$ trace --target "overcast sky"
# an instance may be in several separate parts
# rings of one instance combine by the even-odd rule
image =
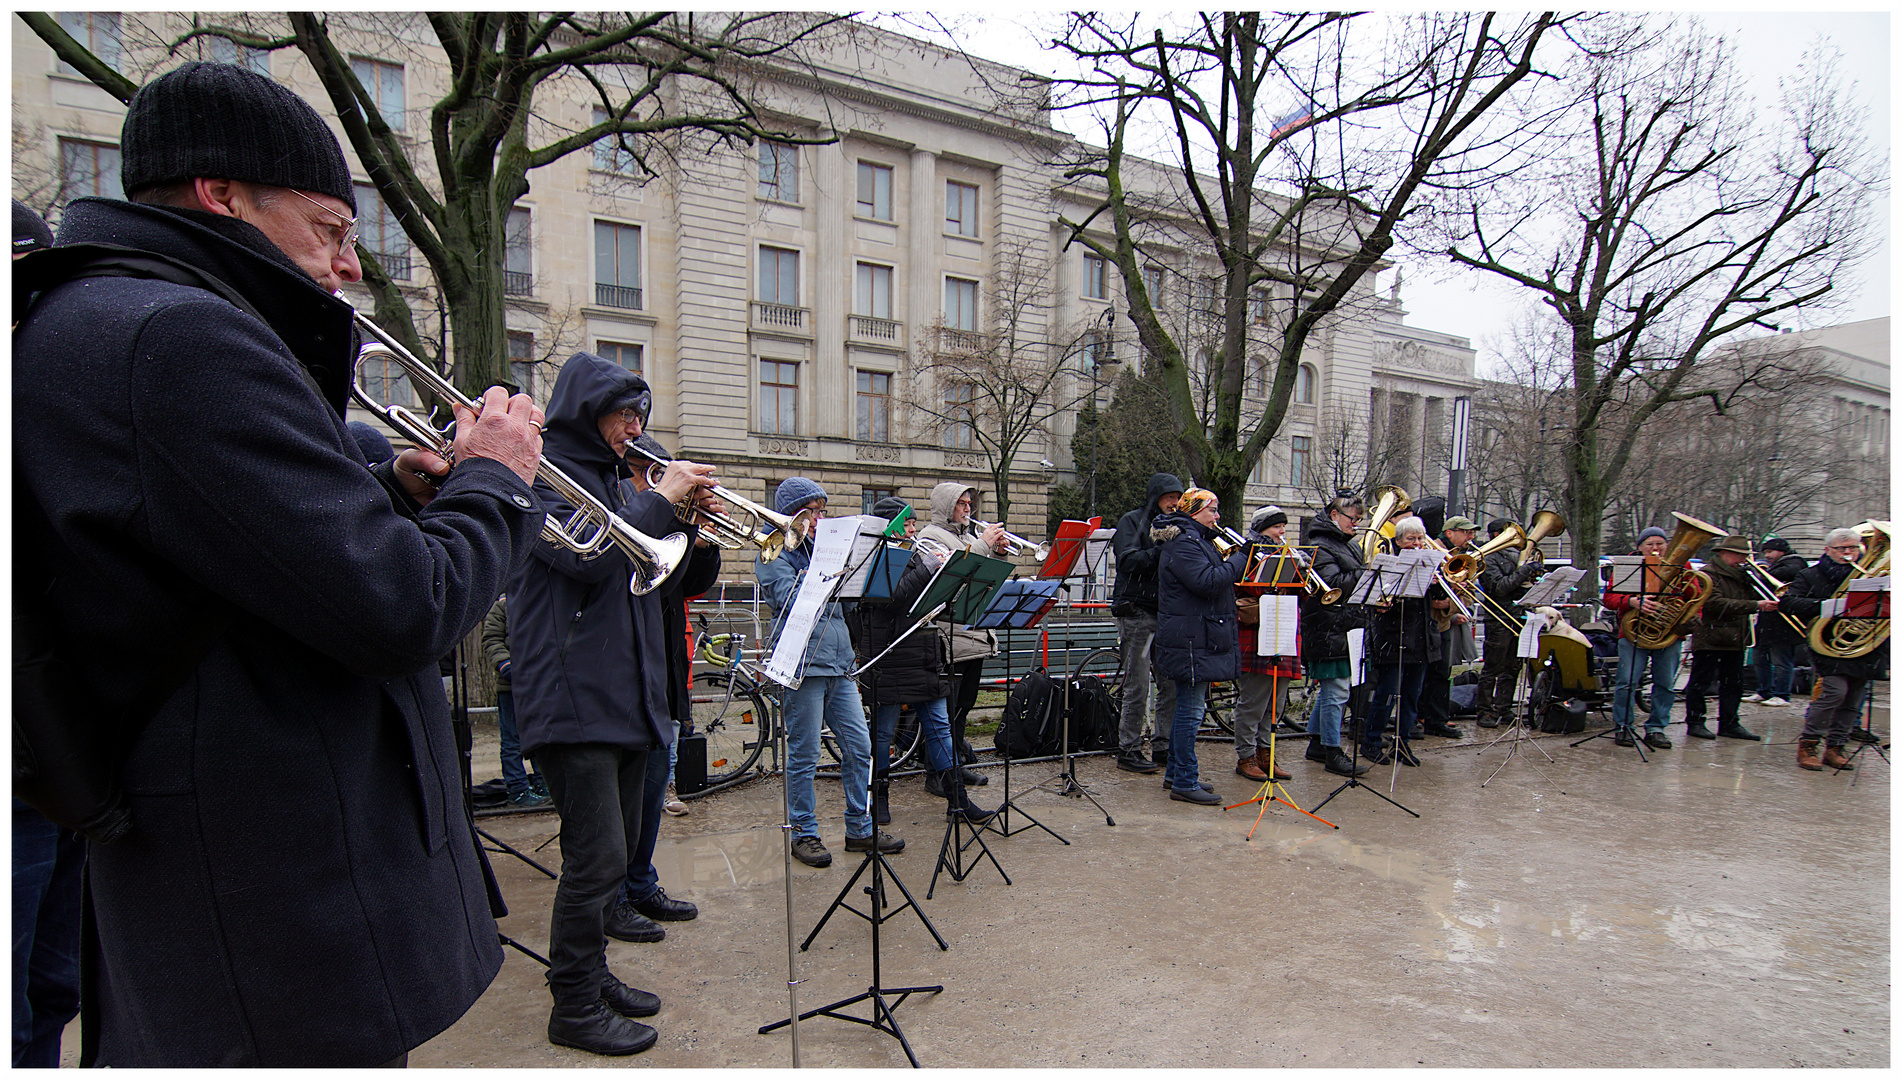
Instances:
[[[1890,151],[1890,16],[1885,10],[1820,13],[1757,12],[1699,12],[1706,24],[1734,44],[1739,64],[1752,75],[1758,107],[1766,109],[1776,101],[1778,78],[1792,74],[1801,53],[1821,37],[1841,51],[1844,82],[1854,81],[1856,101],[1868,108],[1871,143],[1886,157]],[[1479,351],[1482,373],[1488,366],[1494,344],[1528,301],[1522,292],[1477,272],[1460,272],[1443,263],[1416,262],[1404,263],[1402,295],[1412,325],[1468,337]],[[956,28],[960,45],[975,56],[1032,70],[1055,73],[1057,60],[1039,46],[1048,39],[1058,13],[1023,9],[1023,14],[1000,14],[994,8],[984,13],[945,14],[943,20]],[[1846,285],[1856,295],[1852,303],[1833,316],[1804,323],[1800,328],[1881,317],[1890,314],[1889,200],[1877,203],[1877,225],[1885,240]],[[930,38],[931,15],[913,15],[875,20],[912,35]],[[1088,128],[1085,116],[1058,114],[1056,125],[1090,142],[1101,143],[1101,134]],[[1383,292],[1391,283],[1391,270],[1378,283]]]

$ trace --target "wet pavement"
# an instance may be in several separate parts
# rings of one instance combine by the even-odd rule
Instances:
[[[1054,763],[1014,767],[1010,784],[1022,807],[1071,844],[1035,828],[989,843],[1011,884],[988,861],[924,899],[945,824],[916,776],[894,784],[892,831],[909,842],[889,863],[951,948],[941,952],[914,911],[901,911],[881,928],[883,986],[943,984],[943,993],[912,995],[895,1015],[923,1065],[944,1067],[1887,1066],[1890,1061],[1890,767],[1870,748],[1848,774],[1802,772],[1793,764],[1803,702],[1789,709],[1743,708],[1764,743],[1684,740],[1645,761],[1604,739],[1570,749],[1575,737],[1542,736],[1499,769],[1505,746],[1478,754],[1479,740],[1425,740],[1421,768],[1375,769],[1365,780],[1421,815],[1416,819],[1365,790],[1346,790],[1320,811],[1338,831],[1283,806],[1212,809],[1169,800],[1158,777],[1121,772],[1103,755],[1076,759],[1076,773],[1097,801],[1026,789],[1057,774]],[[702,911],[656,944],[609,943],[609,964],[626,982],[662,995],[658,1045],[634,1059],[605,1059],[547,1044],[548,1000],[538,964],[511,950],[496,983],[460,1023],[410,1055],[412,1066],[785,1067],[793,1062],[789,1032],[756,1033],[789,1013],[786,874],[776,777],[693,802],[690,816],[665,822],[657,862],[664,888]],[[802,1011],[866,991],[873,971],[869,923],[841,909],[796,961]],[[793,931],[803,940],[863,860],[843,852],[842,800],[836,782],[820,785],[820,827],[836,861],[828,870],[792,864]],[[888,1067],[907,1063],[898,1042],[863,1026],[821,1017],[800,1023],[800,1062],[809,1067]],[[555,883],[512,856],[492,856],[511,910],[502,931],[541,953]],[[483,829],[558,869],[552,813],[484,817]],[[1341,780],[1300,757],[1306,740],[1286,738],[1289,797],[1311,809]],[[1258,787],[1234,774],[1229,744],[1201,742],[1202,774],[1228,803],[1250,798]],[[1002,769],[986,768],[993,782],[972,792],[984,806],[1000,801]],[[493,774],[493,730],[478,752],[477,778]]]

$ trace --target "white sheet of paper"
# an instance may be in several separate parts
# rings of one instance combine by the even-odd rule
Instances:
[[[813,559],[802,579],[793,603],[779,629],[774,649],[764,672],[771,679],[790,689],[797,689],[803,677],[804,657],[820,615],[836,588],[857,534],[857,524],[855,518],[821,519],[816,531]]]
[[[1350,685],[1359,685],[1364,681],[1361,662],[1365,632],[1365,628],[1355,628],[1347,631],[1345,636],[1349,647]]]
[[[1529,608],[1555,604],[1567,596],[1586,572],[1581,568],[1571,567],[1560,567],[1553,570],[1537,581],[1520,601],[1521,605]]]
[[[1298,655],[1298,616],[1300,595],[1282,593],[1262,595],[1260,603],[1260,620],[1258,640],[1258,656]]]
[[[1839,616],[1846,609],[1847,603],[1846,598],[1830,598],[1820,601],[1819,618],[1833,618]]]
[[[1423,598],[1435,580],[1435,574],[1447,554],[1432,548],[1402,549],[1397,557],[1405,567],[1405,573],[1394,593],[1400,596],[1412,598]]]
[[[1517,656],[1521,658],[1536,659],[1539,655],[1539,637],[1545,625],[1545,617],[1537,612],[1527,612],[1524,627],[1518,639]]]

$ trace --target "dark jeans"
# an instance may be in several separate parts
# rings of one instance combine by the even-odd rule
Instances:
[[[967,754],[966,728],[969,710],[974,706],[980,691],[984,658],[961,661],[952,667],[953,686],[948,705],[950,713],[949,720],[952,748],[958,764],[973,763],[975,758],[974,754]]]
[[[1373,664],[1374,690],[1362,741],[1365,753],[1379,750],[1397,695],[1398,699],[1398,734],[1402,742],[1409,742],[1415,737],[1415,724],[1422,687],[1428,668],[1428,664],[1416,662],[1405,664]]]
[[[81,905],[81,869],[84,858],[84,842],[78,835],[59,826],[16,798],[12,834],[13,882],[12,936],[13,948],[13,1067],[58,1068],[62,1030],[78,1012]]]
[[[551,915],[548,982],[557,1007],[582,1008],[599,999],[606,967],[604,920],[625,879],[632,852],[641,832],[649,756],[665,756],[600,744],[543,746],[536,758],[559,814],[562,867]]]
[[[1517,655],[1518,635],[1504,629],[1487,633],[1484,652],[1484,663],[1475,701],[1475,707],[1480,717],[1493,716],[1503,721],[1510,718],[1522,661]]]
[[[671,778],[669,756],[657,750],[649,753],[644,782],[641,826],[635,848],[629,859],[626,877],[619,899],[632,903],[639,903],[652,897],[659,888],[658,874],[652,860],[656,846],[667,786]]]
[[[1718,686],[1718,716],[1720,726],[1738,723],[1738,711],[1742,693],[1744,654],[1741,650],[1706,650],[1693,650],[1691,675],[1684,697],[1687,724],[1702,725],[1706,717],[1706,698],[1714,681]]]
[[[1774,697],[1788,700],[1792,692],[1794,669],[1794,644],[1765,644],[1760,642],[1755,646],[1754,665],[1757,681],[1757,692],[1766,699]]]
[[[1429,662],[1425,667],[1424,680],[1420,696],[1418,716],[1426,725],[1449,725],[1452,717],[1452,705],[1450,693],[1452,666],[1450,658],[1451,644],[1449,640],[1445,645],[1442,659]]]
[[[1801,737],[1805,739],[1825,739],[1828,746],[1840,749],[1846,746],[1850,731],[1857,726],[1865,692],[1871,681],[1840,675],[1822,676],[1817,681],[1817,692],[1808,709]]]
[[[498,726],[500,738],[500,759],[502,774],[508,794],[513,797],[527,794],[531,789],[530,774],[522,755],[512,702],[512,692],[508,690],[497,690],[496,697]]]

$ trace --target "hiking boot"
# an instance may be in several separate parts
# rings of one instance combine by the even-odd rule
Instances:
[[[1702,720],[1687,722],[1687,734],[1693,738],[1709,740],[1714,740],[1717,735],[1708,729]]]
[[[1615,731],[1614,738],[1615,745],[1621,747],[1635,747],[1637,741],[1631,728],[1620,728]]]
[[[552,1010],[547,1028],[547,1036],[550,1043],[606,1056],[623,1056],[639,1053],[651,1047],[658,1040],[655,1029],[618,1014],[601,998],[579,1007],[565,1007],[558,1005]]]
[[[1328,748],[1322,746],[1319,734],[1311,732],[1304,756],[1306,760],[1324,764],[1329,761]]]
[[[792,855],[806,865],[817,868],[829,867],[832,862],[832,856],[818,836],[804,836],[796,839],[792,845]]]
[[[631,903],[621,902],[611,908],[604,922],[604,933],[617,940],[634,943],[648,943],[659,942],[665,938],[665,929],[639,911]]]
[[[927,794],[936,797],[943,798],[948,796],[948,792],[942,782],[940,772],[933,770],[927,770],[924,787]]]
[[[1825,767],[1843,771],[1852,770],[1854,766],[1845,753],[1843,747],[1835,746],[1827,746],[1824,751],[1822,763]]]
[[[1189,791],[1178,791],[1171,789],[1170,794],[1171,800],[1187,802],[1202,805],[1220,805],[1221,799],[1210,790],[1202,787],[1198,787]]]
[[[1151,762],[1139,751],[1122,751],[1117,756],[1117,765],[1119,769],[1141,774],[1151,774],[1162,769],[1163,765]]]
[[[1327,753],[1325,767],[1328,772],[1351,777],[1363,775],[1372,767],[1364,763],[1357,768],[1352,760],[1338,747],[1329,747]]]
[[[905,840],[876,829],[873,834],[862,837],[854,837],[848,836],[845,842],[845,850],[849,853],[861,853],[871,851],[875,841],[879,852],[883,854],[897,854],[905,848]]]
[[[1258,748],[1256,759],[1257,767],[1266,775],[1271,775],[1273,780],[1284,781],[1292,778],[1292,774],[1281,768],[1274,762],[1269,748]]]
[[[1268,778],[1267,774],[1260,768],[1254,755],[1239,759],[1235,772],[1246,779],[1258,783],[1265,782]]]
[[[1720,723],[1717,734],[1722,737],[1750,741],[1761,741],[1761,737],[1745,728],[1738,721],[1729,723]]]
[[[1644,738],[1645,744],[1649,747],[1659,750],[1673,749],[1673,743],[1662,730],[1647,732]]]
[[[1821,771],[1824,762],[1816,756],[1820,740],[1812,738],[1803,738],[1798,741],[1797,762],[1800,768],[1811,771]]]
[[[627,986],[610,973],[605,973],[602,982],[601,1001],[613,1011],[624,1017],[645,1017],[657,1014],[662,1003],[658,995]]]
[[[961,767],[961,778],[962,784],[970,786],[984,786],[989,784],[989,776],[968,767]]]

